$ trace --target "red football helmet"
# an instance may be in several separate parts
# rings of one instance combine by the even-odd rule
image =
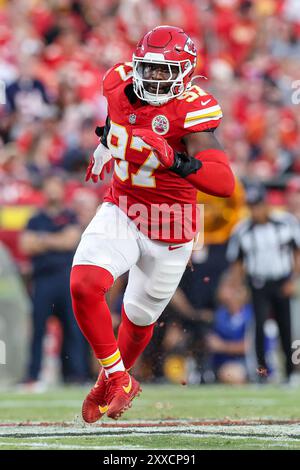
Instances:
[[[141,99],[152,105],[161,105],[182,94],[189,84],[196,65],[197,50],[194,44],[190,37],[180,28],[169,26],[159,26],[147,33],[140,41],[133,56],[133,84],[136,95]]]

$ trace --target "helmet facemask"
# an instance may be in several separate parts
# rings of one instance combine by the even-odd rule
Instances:
[[[186,87],[185,80],[183,79],[189,75],[193,68],[192,64],[190,60],[177,61],[159,60],[154,60],[147,58],[140,58],[136,56],[133,56],[133,85],[135,93],[140,99],[145,101],[152,105],[157,106],[164,104],[172,99],[181,95],[184,91]],[[155,69],[160,69],[160,74],[164,79],[154,79],[150,77]]]

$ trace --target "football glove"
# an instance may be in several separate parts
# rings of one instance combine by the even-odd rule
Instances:
[[[164,138],[156,134],[152,131],[148,129],[133,129],[133,135],[141,138],[144,142],[150,146],[152,150],[155,154],[162,165],[166,168],[182,177],[185,177],[193,173],[196,173],[198,169],[200,169],[202,165],[201,161],[193,157],[189,157],[183,153],[175,152],[172,148]]]
[[[85,181],[89,181],[91,178],[94,183],[97,183],[99,179],[102,180],[104,179],[105,172],[110,173],[113,163],[112,156],[109,149],[104,146],[101,141],[91,157],[86,173]]]
[[[148,129],[133,129],[133,135],[141,138],[145,143],[149,145],[161,163],[164,167],[169,168],[174,164],[174,151],[167,142],[164,138],[156,134],[152,131]]]
[[[94,153],[91,158],[86,172],[86,176],[85,181],[89,181],[91,178],[94,183],[97,183],[99,179],[102,180],[104,179],[105,171],[109,174],[111,172],[113,164],[113,160],[107,145],[107,138],[110,128],[110,119],[108,116],[106,120],[105,126],[101,127],[97,126],[95,130],[96,135],[99,137],[100,142]]]

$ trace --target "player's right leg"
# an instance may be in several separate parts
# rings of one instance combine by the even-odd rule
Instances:
[[[142,254],[137,264],[130,269],[128,283],[124,296],[124,300],[122,308],[122,322],[119,328],[118,343],[124,362],[126,368],[130,369],[151,340],[155,324],[158,319],[171,299],[177,288],[185,269],[192,250],[193,242],[191,241],[186,243],[175,245],[175,249],[170,250],[170,245],[155,240],[151,240],[146,237],[142,237],[141,242],[141,248]]]
[[[118,277],[129,270],[138,261],[140,254],[140,250],[133,226],[129,224],[127,216],[121,212],[117,206],[109,203],[104,203],[83,234],[74,257],[71,279],[71,289],[73,308],[76,319],[83,333],[89,342],[97,359],[102,367],[97,382],[86,398],[83,404],[83,419],[88,422],[94,422],[100,418],[109,407],[118,391],[118,403],[113,405],[113,412],[111,417],[116,418],[129,406],[132,399],[139,392],[139,384],[125,370],[113,330],[110,312],[104,296]],[[107,402],[107,388],[109,392],[109,402]]]

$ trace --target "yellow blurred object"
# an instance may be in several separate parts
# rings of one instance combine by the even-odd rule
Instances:
[[[31,206],[7,206],[0,209],[0,228],[7,230],[21,230],[25,227],[34,210]]]
[[[234,194],[229,198],[221,198],[213,196],[200,192],[197,193],[197,204],[204,204],[204,240],[205,244],[221,244],[227,241],[233,228],[240,220],[246,216],[247,212],[245,204],[245,194],[242,184],[236,179]]]
[[[271,16],[275,13],[276,9],[276,1],[278,0],[256,0],[254,4],[256,13],[260,16]]]
[[[181,383],[182,381],[186,381],[186,361],[184,357],[179,355],[169,355],[166,359],[163,365],[164,374],[166,378],[172,382],[177,383]]]

